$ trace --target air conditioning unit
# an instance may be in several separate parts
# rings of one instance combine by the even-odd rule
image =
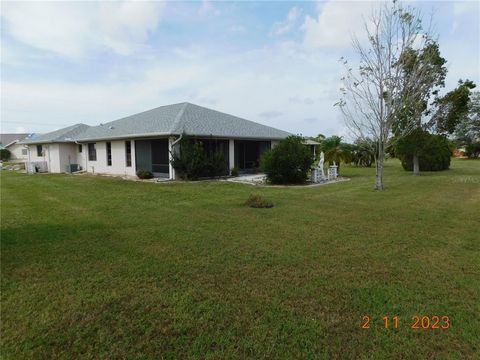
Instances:
[[[76,172],[81,170],[81,168],[79,164],[70,164],[66,166],[66,172],[71,173]]]

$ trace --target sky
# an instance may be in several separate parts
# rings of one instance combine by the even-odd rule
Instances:
[[[327,135],[348,135],[338,108],[333,105],[340,97],[341,78],[345,69],[339,60],[342,56],[355,62],[356,56],[351,47],[352,34],[364,41],[363,20],[380,1],[330,1],[317,2],[231,1],[149,2],[106,1],[52,2],[1,2],[1,112],[1,132],[30,132],[43,133],[76,123],[96,125],[163,105],[188,101],[304,136]],[[422,11],[427,21],[432,17],[439,40],[441,53],[447,60],[448,72],[445,91],[453,89],[459,79],[470,79],[480,85],[480,2],[474,1],[407,1],[410,5]]]

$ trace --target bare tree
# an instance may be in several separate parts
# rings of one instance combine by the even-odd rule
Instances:
[[[401,64],[403,54],[414,48],[423,48],[431,39],[430,32],[422,28],[422,18],[420,13],[411,8],[404,8],[395,1],[391,3],[386,3],[374,10],[364,26],[368,36],[368,41],[364,46],[357,37],[353,37],[353,47],[359,58],[359,64],[354,70],[347,60],[342,59],[346,69],[346,74],[342,79],[344,85],[342,89],[342,98],[338,104],[342,112],[347,126],[356,137],[362,140],[373,139],[376,144],[376,171],[375,190],[384,190],[384,163],[387,143],[392,133],[392,129],[400,113],[414,104],[428,76],[428,68],[420,65],[413,67],[410,71],[409,76],[405,76],[404,68]],[[403,135],[408,134],[414,127],[413,123],[411,128],[403,128]]]

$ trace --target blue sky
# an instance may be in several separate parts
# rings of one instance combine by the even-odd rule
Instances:
[[[320,133],[345,135],[345,128],[338,110],[333,105],[339,98],[340,79],[343,71],[338,59],[342,56],[355,60],[350,44],[351,34],[363,37],[362,13],[366,15],[381,2],[343,1],[300,2],[212,2],[208,1],[174,2],[1,2],[1,132],[46,132],[79,122],[94,125],[162,105],[186,101],[209,107],[296,133],[312,135]],[[447,90],[453,88],[459,78],[469,78],[479,84],[480,1],[408,1],[409,5],[421,9],[427,21],[432,13],[442,53],[448,62]]]

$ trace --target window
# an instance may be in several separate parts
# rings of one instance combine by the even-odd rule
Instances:
[[[42,145],[38,145],[36,146],[37,152],[37,157],[42,157],[43,155],[43,149]]]
[[[125,142],[126,154],[126,165],[127,167],[131,167],[132,166],[131,159],[131,141],[127,141]]]
[[[88,157],[89,161],[95,161],[97,160],[96,147],[96,143],[88,143]]]
[[[111,142],[107,142],[106,145],[107,162],[107,166],[111,166],[112,164],[112,159],[111,146]]]
[[[27,155],[28,153],[27,149],[22,149],[22,155]]]
[[[81,153],[82,153],[82,144],[79,144],[78,147],[78,152]]]

